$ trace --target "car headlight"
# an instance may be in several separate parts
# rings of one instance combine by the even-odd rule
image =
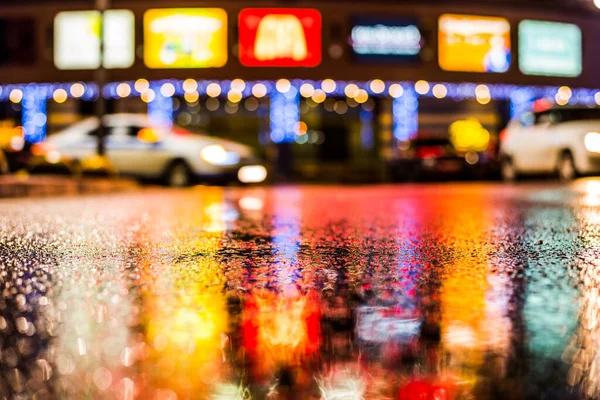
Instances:
[[[600,133],[596,132],[591,132],[587,133],[584,139],[584,143],[586,148],[589,152],[598,153],[600,153]]]
[[[238,179],[243,183],[258,183],[262,182],[266,179],[267,175],[267,171],[265,167],[261,165],[251,165],[249,166],[245,166],[241,168],[238,172]]]
[[[213,165],[220,166],[228,166],[235,165],[239,163],[240,157],[237,153],[233,152],[227,152],[225,148],[221,145],[217,144],[212,144],[214,145],[209,145],[202,149],[201,154],[201,158],[207,162]]]
[[[61,158],[62,157],[60,152],[56,150],[51,150],[46,153],[44,159],[45,157],[46,162],[50,163],[51,164],[56,164],[60,162]]]

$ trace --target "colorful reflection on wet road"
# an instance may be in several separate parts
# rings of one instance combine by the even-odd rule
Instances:
[[[592,398],[600,395],[599,223],[598,181],[588,180],[566,187],[471,185],[340,187],[222,188],[199,187],[181,191],[154,190],[114,196],[7,201],[0,202],[0,398],[83,399],[409,399]]]

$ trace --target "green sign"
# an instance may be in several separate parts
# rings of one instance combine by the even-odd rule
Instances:
[[[519,67],[523,74],[568,77],[578,77],[582,71],[582,34],[579,27],[572,24],[553,22],[529,20],[524,20],[519,25]]]

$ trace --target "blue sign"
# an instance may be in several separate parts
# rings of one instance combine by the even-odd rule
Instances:
[[[355,20],[349,40],[350,45],[355,59],[360,60],[384,61],[405,60],[418,60],[424,41],[420,29],[415,21],[380,19],[366,19],[362,18]]]

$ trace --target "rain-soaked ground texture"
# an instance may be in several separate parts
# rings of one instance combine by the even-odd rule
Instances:
[[[600,259],[600,180],[586,180],[563,187],[550,185],[458,185],[379,187],[296,187],[231,189],[199,188],[172,192],[159,190],[95,197],[0,201],[0,398],[7,399],[355,399],[531,399],[598,398],[600,394]]]

